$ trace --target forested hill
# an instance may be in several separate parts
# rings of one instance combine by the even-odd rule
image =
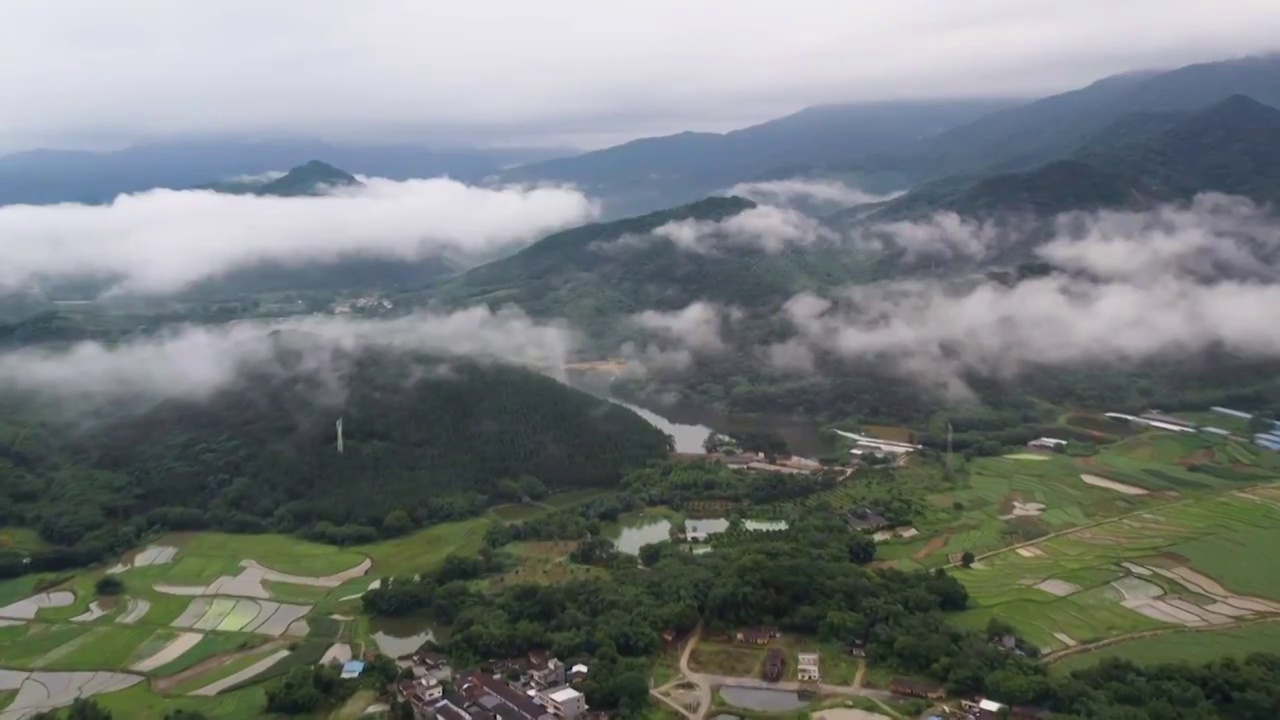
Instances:
[[[883,207],[878,217],[902,217],[945,209],[968,215],[988,215],[1008,211],[1050,215],[1073,210],[1122,207],[1140,208],[1159,202],[1187,199],[1201,192],[1213,191],[1244,196],[1266,202],[1280,201],[1280,110],[1238,94],[1195,113],[1145,113],[1125,117],[1099,132],[1071,157],[1024,172],[999,174],[963,182],[954,179],[927,185]]]
[[[47,397],[5,397],[0,413],[0,525],[34,526],[52,543],[91,551],[133,545],[138,531],[155,525],[177,529],[210,527],[244,531],[312,531],[317,538],[336,541],[361,539],[382,529],[389,512],[404,511],[411,526],[473,514],[489,504],[558,489],[613,486],[625,470],[668,455],[668,438],[634,413],[530,371],[501,365],[435,360],[377,348],[312,357],[307,344],[288,343],[269,360],[247,370],[236,384],[202,400],[168,400],[137,413],[79,413],[79,426],[50,417]],[[335,422],[342,417],[344,448],[338,451]],[[352,528],[332,530],[323,522]]]
[[[439,287],[436,298],[455,305],[485,303],[494,306],[514,303],[533,315],[565,318],[594,337],[612,336],[618,329],[617,317],[646,310],[676,310],[698,300],[752,308],[775,305],[797,292],[847,281],[849,259],[823,248],[811,247],[772,253],[745,244],[704,252],[678,247],[671,239],[653,233],[668,222],[724,220],[756,206],[751,201],[737,197],[714,197],[674,209],[608,223],[590,224],[551,235],[509,257],[473,269]]]
[[[909,154],[883,159],[885,167],[913,166],[923,177],[965,173],[1002,172],[1025,170],[1067,157],[1085,147],[1093,136],[1125,116],[1136,113],[1193,112],[1238,94],[1247,95],[1264,104],[1280,108],[1280,54],[1192,65],[1164,72],[1131,73],[1105,78],[1086,87],[997,112],[921,141]]]

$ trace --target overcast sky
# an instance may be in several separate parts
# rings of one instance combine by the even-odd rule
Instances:
[[[1280,46],[1280,2],[1270,0],[1074,0],[1068,3],[1033,0],[513,0],[426,3],[421,0],[349,0],[176,2],[172,0],[16,0],[0,3],[0,151],[40,146],[111,145],[145,135],[217,132],[304,132],[332,138],[383,138],[543,144],[605,144],[635,136],[687,129],[729,129],[821,102],[912,97],[1045,94],[1077,86],[1101,76],[1134,68],[1169,66],[1271,50]]]

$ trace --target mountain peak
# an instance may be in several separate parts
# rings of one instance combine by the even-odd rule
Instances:
[[[356,177],[338,168],[318,160],[313,160],[293,168],[283,176],[265,184],[256,191],[260,195],[293,196],[322,194],[325,188],[353,186],[362,184]]]

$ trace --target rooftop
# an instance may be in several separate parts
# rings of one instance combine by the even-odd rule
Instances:
[[[573,700],[582,695],[580,692],[570,687],[563,687],[547,694],[548,698],[557,703],[563,703]]]

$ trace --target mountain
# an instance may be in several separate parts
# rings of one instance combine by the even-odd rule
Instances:
[[[525,165],[502,173],[502,179],[510,182],[555,181],[574,183],[593,195],[604,198],[608,215],[613,217],[686,203],[741,182],[751,181],[780,166],[823,164],[853,160],[913,143],[1011,105],[1014,101],[1001,99],[866,103],[812,107],[794,114],[724,134],[687,132],[662,137],[646,138],[576,156]]]
[[[815,246],[770,252],[749,244],[697,250],[679,247],[669,238],[654,233],[665,225],[686,222],[715,223],[756,207],[753,202],[739,197],[713,197],[680,207],[613,222],[590,224],[553,234],[508,257],[472,269],[430,291],[432,298],[450,305],[485,304],[496,307],[514,303],[535,316],[562,317],[605,344],[630,337],[630,329],[617,318],[646,310],[675,311],[697,300],[751,308],[773,306],[801,290],[822,288],[848,280],[856,270],[832,247]]]
[[[1273,107],[1280,107],[1280,54],[1186,66],[1166,72],[1131,73],[1102,79],[1084,88],[1002,110],[931,136],[904,153],[879,157],[873,165],[878,170],[909,168],[922,178],[965,173],[1006,172],[1030,169],[1075,154],[1099,133],[1129,114],[1195,111],[1236,95],[1246,95]]]
[[[537,150],[434,149],[412,145],[369,145],[333,144],[317,140],[282,139],[276,140],[196,139],[143,143],[117,151],[32,150],[0,157],[0,205],[16,203],[105,202],[122,193],[138,192],[159,187],[187,188],[209,183],[210,179],[255,176],[294,167],[318,158],[358,174],[399,179],[445,175],[476,183],[510,165],[553,157],[563,151]]]
[[[1082,143],[1082,148],[1068,157],[1024,172],[1004,173],[975,178],[954,178],[926,185],[886,205],[874,216],[879,219],[906,217],[943,209],[966,215],[983,215],[1015,211],[1045,216],[1072,210],[1111,207],[1141,207],[1157,202],[1183,200],[1205,191],[1241,195],[1261,201],[1280,201],[1280,109],[1237,94],[1194,113],[1140,113],[1123,117]]]
[[[536,478],[549,490],[614,486],[625,470],[668,455],[668,438],[635,413],[528,370],[497,364],[425,357],[375,345],[342,351],[300,333],[277,334],[268,356],[247,365],[236,382],[204,398],[174,399],[126,411],[118,407],[62,408],[46,396],[6,394],[0,416],[0,524],[36,527],[48,541],[61,546],[111,546],[118,533],[150,528],[298,531],[312,528],[317,522],[378,527],[392,510],[406,512],[411,524],[426,524],[477,513],[489,503],[517,500],[502,479]],[[342,419],[342,449],[337,448],[336,420]],[[521,480],[521,492],[532,492],[529,480]]]

